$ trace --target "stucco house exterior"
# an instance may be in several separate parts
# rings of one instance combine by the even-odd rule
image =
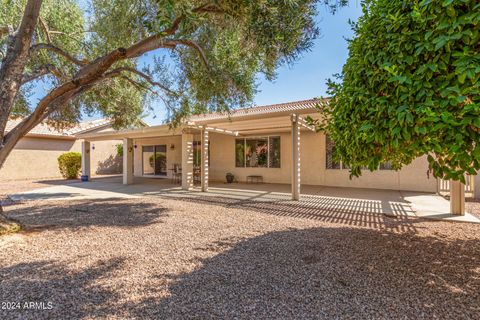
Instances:
[[[133,183],[133,177],[175,178],[179,174],[183,189],[191,189],[197,182],[203,191],[208,190],[208,181],[225,181],[227,173],[232,173],[238,182],[246,182],[283,183],[292,185],[292,199],[298,199],[301,185],[311,185],[404,190],[428,192],[437,192],[437,180],[428,173],[428,165],[426,157],[420,157],[399,171],[391,170],[388,164],[384,164],[376,172],[364,171],[362,177],[350,179],[348,168],[333,160],[332,153],[335,146],[325,134],[316,132],[303,121],[306,116],[319,117],[315,106],[320,101],[314,99],[287,103],[240,109],[227,113],[215,113],[193,116],[181,127],[172,130],[167,124],[131,130],[80,133],[77,137],[83,139],[84,175],[91,175],[90,163],[94,162],[88,152],[93,144],[117,139],[123,140],[124,149],[123,184]]]
[[[13,180],[62,178],[61,177],[58,167],[57,157],[66,152],[73,151],[81,152],[81,141],[77,139],[76,134],[88,134],[113,131],[110,120],[106,119],[99,119],[79,123],[77,126],[63,131],[58,130],[44,123],[40,124],[34,128],[25,136],[18,143],[7,159],[4,165],[0,170],[0,181]],[[91,158],[93,166],[92,171],[93,174],[109,174],[122,172],[122,159],[117,154],[116,144],[121,143],[121,141],[108,141],[99,141],[92,146]],[[10,130],[19,123],[22,119],[8,120],[6,131]]]

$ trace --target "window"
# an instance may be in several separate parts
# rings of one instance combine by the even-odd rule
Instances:
[[[280,137],[276,136],[270,137],[248,138],[240,139],[236,139],[235,144],[235,161],[236,167],[255,167],[276,168],[280,168]]]
[[[142,173],[144,175],[157,175],[164,176],[167,174],[167,170],[166,165],[167,167],[166,152],[166,145],[157,145],[153,146],[142,146],[142,168],[143,166]]]
[[[342,163],[334,160],[335,144],[333,140],[332,141],[328,135],[326,137],[326,168],[329,169],[342,169]]]
[[[342,161],[334,161],[335,144],[333,140],[332,141],[328,135],[326,137],[326,168],[329,169],[351,169],[346,165],[341,162]],[[386,163],[381,163],[379,167],[380,170],[394,170],[391,163],[389,162],[384,162]],[[367,170],[369,169],[365,167],[362,169]]]

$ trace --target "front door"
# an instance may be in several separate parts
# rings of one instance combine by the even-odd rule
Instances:
[[[154,146],[142,146],[142,158],[143,170],[142,174],[145,176],[151,175],[156,176],[167,176],[167,162],[166,145],[156,145]]]

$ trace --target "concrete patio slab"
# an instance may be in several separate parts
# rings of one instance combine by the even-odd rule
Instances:
[[[376,215],[384,215],[388,217],[408,217],[415,216],[432,219],[452,221],[480,223],[480,219],[472,215],[458,216],[449,215],[449,202],[440,195],[411,192],[402,192],[391,190],[325,187],[321,186],[302,186],[302,193],[300,201],[291,201],[290,186],[285,184],[234,184],[212,183],[208,192],[200,192],[200,187],[189,191],[182,190],[178,184],[173,184],[167,179],[136,178],[133,185],[122,185],[120,176],[97,179],[89,182],[80,182],[67,185],[54,186],[11,195],[11,199],[19,201],[34,200],[61,200],[68,199],[72,200],[153,197],[173,197],[187,200],[215,202],[224,205],[258,208],[267,209],[271,211],[280,210],[287,212],[297,212],[311,216],[331,211],[367,215],[374,221]]]
[[[412,204],[412,208],[417,216],[423,218],[437,220],[442,220],[446,221],[459,222],[480,223],[480,219],[473,215],[467,212],[464,216],[450,214],[450,205],[449,201],[440,195],[432,194],[418,194],[410,192],[403,192],[404,199]]]

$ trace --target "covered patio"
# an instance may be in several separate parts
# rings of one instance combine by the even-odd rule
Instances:
[[[452,183],[452,199],[451,203],[433,194],[436,189],[436,179],[419,179],[425,174],[420,163],[407,169],[405,174],[396,173],[391,170],[379,170],[374,174],[368,173],[352,182],[345,167],[332,165],[333,157],[327,155],[327,136],[316,132],[304,119],[308,116],[316,114],[316,99],[299,103],[274,105],[235,110],[231,113],[215,113],[193,116],[179,128],[171,128],[168,124],[129,130],[110,130],[78,135],[82,141],[82,177],[91,178],[91,152],[96,141],[115,140],[123,141],[123,171],[121,181],[112,182],[126,186],[143,184],[130,190],[148,189],[150,193],[163,192],[167,189],[172,193],[179,194],[200,191],[203,195],[195,194],[195,197],[219,198],[228,189],[228,198],[240,198],[247,202],[251,197],[271,200],[292,201],[307,200],[322,190],[321,196],[346,199],[350,198],[380,201],[374,205],[370,202],[329,201],[330,205],[349,211],[370,206],[369,211],[400,216],[407,212],[415,211],[423,217],[431,218],[452,219],[456,221],[474,221],[475,217],[464,213],[462,190],[458,183]],[[395,194],[395,198],[404,200],[412,193],[420,200],[416,209],[406,209],[402,206],[385,205],[382,200],[385,194]],[[221,183],[230,171],[239,176],[238,185]],[[176,177],[167,181],[147,182],[151,174],[156,175],[158,170],[164,176],[157,178]],[[181,188],[175,185],[168,188],[159,188],[175,181],[180,183]],[[250,181],[267,182],[260,185],[241,183],[248,182],[251,177]],[[272,162],[271,149],[272,144],[277,152]],[[162,158],[157,171],[157,150]],[[155,166],[151,172],[145,172],[145,167],[151,166]],[[422,192],[403,192],[391,190],[414,190]],[[247,150],[254,150],[252,156],[247,157]],[[424,191],[423,198],[417,196]],[[257,160],[262,156],[262,164]],[[460,215],[450,215],[451,211]],[[372,188],[363,192],[365,187]],[[266,150],[262,154],[259,149]]]
[[[270,133],[290,133],[291,139],[291,149],[286,152],[291,153],[291,168],[290,199],[296,201],[300,200],[301,188],[301,131],[308,131],[314,132],[316,130],[307,124],[303,117],[296,113],[292,113],[287,110],[279,112],[276,109],[274,118],[268,113],[258,114],[254,112],[244,114],[235,113],[227,116],[223,115],[213,114],[194,117],[183,126],[174,130],[167,125],[162,125],[132,130],[109,131],[82,135],[78,137],[85,139],[82,143],[82,177],[88,179],[91,175],[91,156],[92,145],[95,141],[114,140],[121,140],[123,144],[123,166],[122,183],[126,186],[143,180],[135,180],[135,166],[134,155],[138,145],[134,142],[139,140],[169,138],[175,137],[181,141],[181,151],[179,164],[181,177],[181,186],[183,190],[188,191],[194,188],[196,177],[200,179],[200,191],[205,192],[209,191],[210,179],[209,171],[210,167],[210,133],[238,137]],[[194,167],[194,153],[195,137],[200,137],[200,164]],[[167,170],[177,171],[177,163]],[[236,121],[232,121],[232,117],[241,118]],[[156,150],[154,156],[156,160]]]

